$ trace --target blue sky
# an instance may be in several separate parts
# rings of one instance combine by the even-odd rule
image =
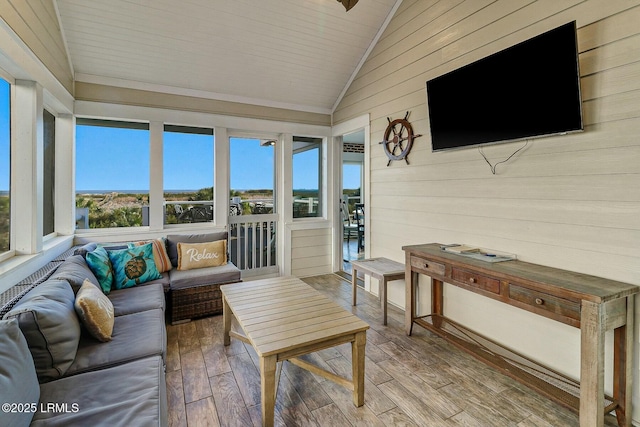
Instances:
[[[149,158],[148,131],[88,126],[78,126],[76,132],[76,185],[78,191],[91,190],[149,190],[149,163],[141,160]],[[206,135],[184,134],[165,132],[164,153],[164,187],[168,190],[192,190],[213,186],[213,137]],[[274,164],[273,157],[273,146],[260,146],[258,139],[231,138],[230,155],[230,185],[232,189],[273,189]],[[317,188],[317,162],[315,157],[310,153],[296,158],[295,172],[297,177],[294,182],[297,189]],[[359,188],[359,169],[345,168],[345,188]]]
[[[230,140],[230,188],[235,190],[254,189],[274,189],[274,147],[269,145],[265,146],[260,146],[260,141],[255,139],[232,138]]]
[[[79,125],[76,130],[76,185],[78,191],[91,190],[149,190],[149,131],[140,130],[85,126]],[[169,190],[191,190],[213,186],[213,137],[208,135],[182,134],[166,132],[164,147],[164,187]],[[231,161],[230,183],[232,189],[273,189],[273,147],[261,147],[256,139],[232,138],[230,153]],[[9,125],[9,84],[0,78],[0,191],[9,191],[10,130]],[[312,151],[297,155],[294,167],[296,189],[317,189],[317,158]],[[343,167],[345,189],[359,188],[360,176],[360,167],[347,166]]]
[[[0,191],[9,191],[9,160],[10,156],[9,143],[10,134],[9,109],[9,84],[4,80],[0,78]]]

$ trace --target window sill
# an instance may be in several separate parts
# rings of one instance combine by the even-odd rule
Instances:
[[[43,250],[36,254],[18,254],[4,261],[0,262],[0,281],[3,285],[0,285],[0,293],[11,287],[16,283],[23,279],[72,247],[73,243],[73,236],[57,236],[47,239],[43,244]]]
[[[328,219],[320,217],[315,218],[298,218],[294,219],[290,222],[287,222],[285,225],[289,227],[293,230],[312,229],[323,228],[327,228],[331,227],[331,223]]]

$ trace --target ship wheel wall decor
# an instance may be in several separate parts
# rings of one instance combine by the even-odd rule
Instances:
[[[412,148],[413,140],[423,135],[414,135],[412,127],[408,120],[409,113],[408,110],[404,118],[392,120],[387,118],[388,122],[389,122],[384,134],[384,140],[379,143],[383,145],[385,153],[389,159],[387,165],[388,167],[393,160],[405,160],[406,164],[409,164],[407,156]]]

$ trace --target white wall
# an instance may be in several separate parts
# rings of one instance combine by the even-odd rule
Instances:
[[[614,279],[640,285],[640,95],[640,1],[612,0],[541,0],[457,1],[405,0],[335,111],[334,124],[368,113],[371,119],[370,148],[369,256],[384,256],[404,262],[403,245],[432,242],[466,243],[514,253],[523,260]],[[431,153],[425,81],[572,20],[577,20],[585,132],[578,134],[545,138],[530,142],[528,147],[492,173],[477,149]],[[577,378],[579,374],[579,334],[578,330],[448,286],[445,291],[445,311],[454,319]],[[382,140],[388,117],[401,118],[408,110],[415,133],[420,134],[409,157],[410,165],[395,161],[387,168],[387,159],[377,142]],[[485,148],[485,153],[493,162],[505,159],[523,143],[509,143]],[[404,283],[391,282],[388,296],[394,304],[404,308]],[[634,419],[640,419],[640,396],[637,380],[634,385]],[[420,307],[430,307],[426,285],[420,292]],[[636,349],[634,376],[638,374],[638,358]]]
[[[290,243],[291,247],[291,274],[297,277],[303,277],[331,273],[332,271],[332,232],[331,228],[319,226],[319,227],[292,230]]]

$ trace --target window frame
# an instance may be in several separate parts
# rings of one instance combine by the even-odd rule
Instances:
[[[164,122],[162,128],[163,129],[162,136],[163,145],[162,150],[163,174],[162,180],[163,180],[162,190],[163,200],[163,229],[169,229],[179,227],[194,227],[213,224],[217,222],[215,205],[216,203],[216,193],[218,190],[215,185],[217,171],[216,170],[216,133],[213,127],[187,125],[180,125]],[[165,180],[166,172],[164,167],[165,157],[165,144],[166,142],[164,137],[167,132],[203,135],[211,135],[212,139],[212,156],[211,160],[213,172],[212,177],[212,197],[211,201],[212,205],[211,220],[205,221],[201,221],[170,223],[166,223],[166,208],[168,204],[165,195]]]
[[[326,138],[297,135],[292,135],[291,163],[291,210],[292,208],[291,216],[293,221],[310,221],[323,219],[327,219],[326,205],[327,207],[327,186],[326,145]],[[318,148],[318,204],[317,215],[313,216],[296,217],[293,207],[295,174],[294,176],[294,159],[296,154],[302,153],[308,151],[314,150]],[[304,142],[309,143],[312,145],[295,150],[293,146],[296,142]]]
[[[42,223],[43,239],[47,240],[57,235],[56,222],[56,189],[57,185],[56,180],[56,164],[57,160],[56,151],[56,124],[57,118],[55,113],[45,106],[43,109],[43,136],[42,141],[43,157],[42,186],[43,190],[42,201]],[[45,216],[47,197],[47,178],[52,180],[50,191],[51,213],[52,213],[51,222],[52,230],[47,233],[45,229]],[[47,143],[53,144],[49,151],[52,152],[51,164],[52,168],[50,176],[47,177]],[[47,121],[46,117],[47,113],[51,116],[53,125],[52,129],[52,137],[47,142]]]
[[[0,252],[0,262],[4,261],[15,256],[15,231],[16,233],[14,207],[11,201],[13,190],[14,173],[13,168],[12,147],[15,142],[14,140],[15,136],[13,130],[14,92],[15,79],[7,73],[0,67],[0,77],[8,83],[9,87],[8,96],[9,94],[9,180],[9,184],[8,188],[9,196],[9,246],[8,250],[4,252]]]
[[[254,132],[230,131],[228,134],[228,168],[227,172],[229,177],[228,185],[226,190],[230,200],[232,198],[231,193],[236,190],[231,188],[233,170],[231,157],[232,155],[232,139],[247,140],[256,140],[260,141],[260,145],[269,145],[273,147],[273,180],[272,184],[273,200],[273,205],[272,212],[265,215],[278,215],[280,206],[278,186],[280,170],[280,166],[278,160],[279,147],[281,143],[280,135],[267,132]],[[263,215],[259,213],[251,215]],[[250,215],[245,213],[244,215]]]
[[[149,171],[152,169],[152,143],[151,126],[149,121],[129,119],[96,118],[76,116],[74,150],[74,179],[75,185],[73,189],[74,193],[74,206],[77,210],[77,193],[78,195],[77,182],[78,147],[77,130],[78,126],[97,126],[120,129],[145,130],[148,134],[147,142]],[[115,235],[139,231],[143,231],[150,228],[143,223],[139,226],[103,227],[92,228],[88,222],[88,228],[84,229],[76,228],[74,232],[76,235],[91,234],[97,233]],[[148,209],[151,210],[151,175],[147,175],[149,189],[146,194],[148,199]],[[144,204],[141,208],[142,221],[144,221]]]

